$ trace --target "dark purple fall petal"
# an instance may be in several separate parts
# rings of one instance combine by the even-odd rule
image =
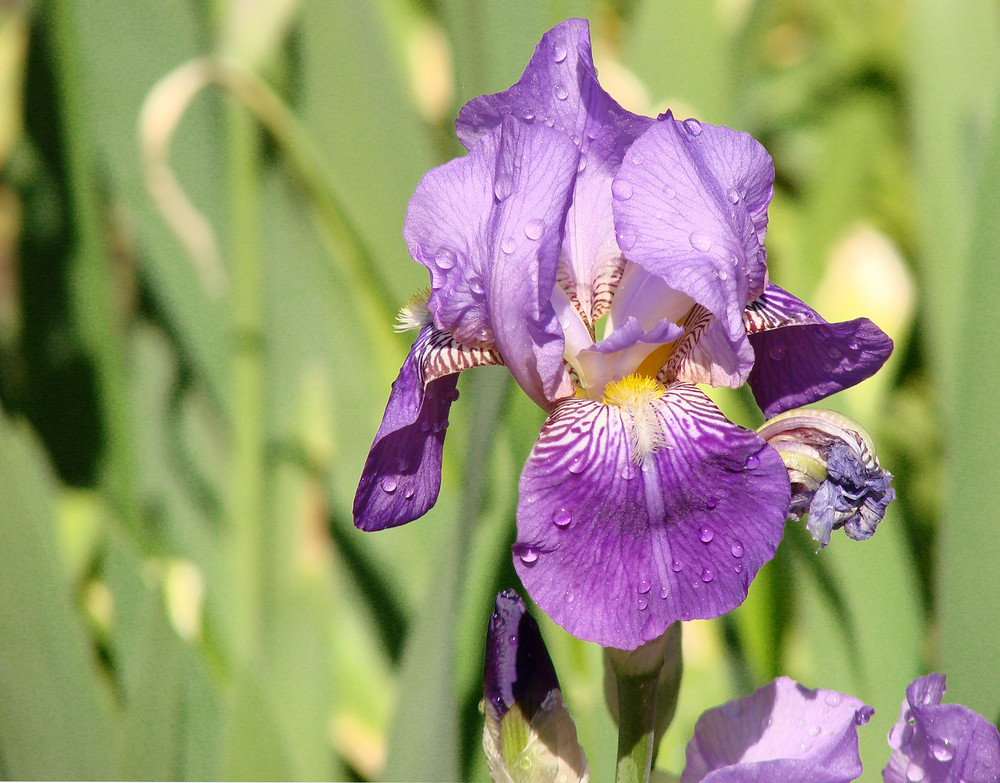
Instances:
[[[466,157],[453,160],[425,174],[410,202],[403,232],[412,257],[427,268],[432,279],[428,307],[439,330],[449,332],[463,345],[495,345],[520,386],[543,408],[570,391],[562,362],[564,338],[550,301],[555,279],[565,218],[579,155],[567,137],[544,126],[525,126],[509,118],[483,138]]]
[[[362,530],[373,531],[401,525],[420,517],[430,509],[436,501],[440,486],[442,451],[451,403],[457,398],[457,371],[478,364],[497,363],[489,352],[473,351],[455,358],[456,351],[449,349],[451,338],[428,325],[420,330],[393,384],[383,418],[366,461],[356,494],[353,509],[355,525]]]
[[[772,783],[779,780],[783,783],[847,783],[861,776],[862,768],[858,750],[857,727],[868,722],[874,711],[859,700],[833,691],[807,689],[787,677],[780,677],[750,695],[705,712],[699,720],[686,751],[687,761],[680,783]]]
[[[756,359],[748,381],[758,405],[768,418],[786,410],[811,403],[863,381],[875,373],[890,356],[893,346],[892,340],[867,318],[830,324],[801,301],[777,286],[768,285],[763,295],[749,305],[744,318]]]
[[[608,267],[620,262],[621,250],[616,243],[612,212],[612,180],[628,147],[654,120],[625,111],[599,84],[592,57],[588,21],[581,19],[571,19],[554,28],[543,36],[520,80],[506,91],[473,99],[462,108],[456,124],[458,136],[469,150],[506,117],[513,117],[525,123],[548,126],[561,133],[579,148],[578,174],[574,184],[563,249],[567,271],[574,284],[583,310],[590,313],[595,283]]]
[[[611,647],[631,649],[662,634],[672,621],[716,617],[740,605],[757,570],[772,557],[781,537],[789,500],[789,481],[781,458],[755,434],[733,424],[694,386],[675,384],[651,404],[650,420],[662,429],[662,445],[638,464],[632,460],[632,422],[620,407],[576,398],[561,401],[546,422],[521,476],[515,566],[532,599],[556,622],[576,637]]]
[[[931,674],[914,681],[907,689],[899,720],[890,733],[889,742],[893,752],[883,774],[884,783],[961,783],[996,783],[1000,774],[1000,735],[997,728],[980,715],[961,705],[940,703],[945,690],[945,676],[938,674]]]
[[[727,351],[738,358],[736,374],[728,380],[731,386],[742,385],[754,361],[741,316],[747,303],[762,292],[767,278],[763,242],[774,173],[772,161],[762,146],[748,134],[691,120],[677,121],[669,113],[648,129],[631,147],[614,182],[614,218],[619,244],[630,260],[659,277],[672,289],[686,294],[713,314],[728,340]]]

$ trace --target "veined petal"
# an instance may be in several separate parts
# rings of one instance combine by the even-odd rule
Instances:
[[[671,289],[686,294],[713,314],[722,338],[713,352],[718,364],[737,368],[728,380],[729,385],[740,386],[751,369],[752,357],[741,318],[745,305],[765,290],[766,270],[763,242],[767,221],[767,207],[773,191],[773,163],[763,147],[748,134],[691,120],[678,121],[668,112],[632,144],[614,181],[614,189],[629,196],[613,200],[614,220],[619,243],[629,260],[661,278]]]
[[[420,517],[430,509],[436,501],[440,486],[442,449],[451,404],[457,397],[457,372],[469,367],[503,363],[496,350],[461,347],[449,334],[440,332],[431,324],[421,329],[393,385],[381,424],[368,455],[355,497],[353,509],[355,525],[363,530],[372,531],[400,525]]]
[[[495,346],[520,385],[542,407],[571,390],[562,362],[564,338],[550,300],[555,280],[567,209],[577,165],[577,150],[565,136],[542,125],[528,126],[508,118],[475,145],[468,156],[448,162],[425,175],[410,202],[403,231],[412,257],[427,267],[431,276],[431,292],[428,307],[439,330],[449,332],[463,345]]]
[[[588,21],[572,18],[544,34],[520,80],[506,91],[473,99],[462,108],[456,126],[459,137],[469,150],[505,117],[548,126],[566,135],[579,149],[579,172],[567,221],[564,248],[564,271],[574,290],[583,317],[592,324],[610,299],[598,291],[617,279],[623,260],[615,235],[611,206],[612,180],[629,146],[654,120],[627,112],[600,87],[592,58]]]
[[[672,621],[716,617],[742,603],[753,576],[773,555],[782,534],[790,494],[787,472],[778,454],[754,434],[729,422],[699,389],[678,383],[637,405],[624,407],[575,398],[560,401],[546,422],[521,476],[515,566],[532,599],[555,621],[576,637],[628,650],[662,634]]]
[[[755,356],[755,362],[748,381],[758,405],[768,418],[783,411],[811,403],[858,383],[874,374],[886,361],[893,348],[892,340],[867,318],[831,324],[797,298],[775,285],[769,284],[762,295],[746,307],[744,321]]]
[[[791,783],[845,783],[855,780],[863,772],[858,749],[857,727],[868,722],[873,710],[858,699],[833,691],[807,689],[787,677],[780,677],[750,695],[705,712],[699,719],[686,751],[687,761],[680,783],[745,783],[782,780]]]

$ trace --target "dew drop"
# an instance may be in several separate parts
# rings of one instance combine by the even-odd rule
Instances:
[[[819,726],[815,726],[810,728],[808,732],[810,736],[814,737],[818,736],[821,732],[821,728]]]
[[[783,344],[774,344],[769,350],[769,355],[772,360],[779,361],[783,359],[787,352],[787,347]]]
[[[708,496],[705,502],[706,508],[710,510],[716,508],[718,503],[718,499],[714,496]]]
[[[455,266],[456,260],[456,255],[454,251],[447,247],[440,247],[434,257],[435,263],[440,270],[448,270]]]
[[[636,473],[633,464],[629,462],[625,464],[622,468],[620,473],[621,477],[625,480],[630,480],[634,477]]]
[[[539,554],[537,548],[526,544],[515,544],[513,548],[515,554],[524,564],[529,565],[535,563],[538,559]]]
[[[585,155],[581,155],[578,165],[578,172],[582,172],[586,169],[587,163],[587,159]]]
[[[827,351],[828,356],[832,359],[838,359],[842,357],[842,352],[839,347],[835,346],[830,346]]]
[[[539,240],[543,234],[545,227],[545,225],[543,221],[539,219],[532,219],[527,222],[524,228],[524,232],[527,238],[531,240]]]
[[[648,597],[645,595],[638,595],[637,605],[639,610],[642,611],[646,610],[648,606]]]
[[[546,117],[544,120],[545,125],[548,127],[554,127],[554,120],[550,117]]]
[[[696,580],[691,583],[691,585],[692,589],[696,590],[700,589],[702,584],[700,580]]]
[[[402,473],[406,472],[408,468],[408,461],[403,456],[396,461],[396,466],[397,472]]]
[[[712,238],[706,234],[694,230],[689,236],[689,242],[694,249],[702,252],[706,252],[710,250],[712,246]]]
[[[565,47],[559,44],[554,45],[553,58],[554,63],[560,63],[565,60],[567,55],[567,51]]]
[[[585,465],[585,461],[582,455],[575,455],[570,461],[568,467],[569,472],[575,474],[581,473],[584,469]]]
[[[701,575],[701,580],[706,583],[711,582],[714,578],[715,575],[713,569],[707,567],[702,570]]]
[[[714,538],[714,532],[711,528],[707,526],[703,526],[699,532],[699,537],[702,542],[707,544],[711,542]]]
[[[503,201],[510,196],[513,188],[511,177],[505,173],[501,173],[495,180],[493,189],[495,198],[499,201]]]
[[[918,783],[925,778],[926,772],[921,764],[913,760],[908,766],[906,772],[906,779],[912,783]]]
[[[831,707],[838,707],[842,702],[842,694],[835,692],[829,692],[825,697],[825,703]]]
[[[633,186],[629,181],[616,178],[612,183],[612,194],[614,198],[620,201],[625,201],[630,199],[633,194]]]
[[[643,165],[644,161],[644,158],[641,153],[637,152],[632,152],[631,157],[631,161],[634,165],[639,166]]]
[[[469,281],[469,287],[472,292],[477,295],[482,295],[484,292],[484,286],[482,280],[476,276],[472,276]]]
[[[561,101],[566,99],[568,96],[568,90],[563,84],[559,84],[555,87],[554,91],[556,98]]]
[[[659,589],[659,595],[661,599],[665,599],[669,597],[670,593],[669,588],[664,586]]]
[[[415,489],[411,486],[407,486],[404,492],[404,499],[411,499],[415,493]]]
[[[506,254],[512,254],[516,246],[516,242],[512,236],[507,236],[502,239],[500,247],[502,252]]]
[[[617,242],[621,250],[626,252],[632,249],[636,242],[636,237],[635,232],[624,230],[617,233]]]
[[[649,579],[644,577],[645,578],[640,579],[637,589],[638,593],[643,594],[649,593],[651,589],[651,583]]]
[[[569,137],[572,143],[578,147],[581,143],[580,136],[572,132]]]
[[[673,560],[672,565],[672,570],[675,572],[679,572],[682,570],[683,566],[679,560]]]
[[[553,522],[557,527],[564,528],[569,526],[572,521],[572,516],[565,508],[561,508],[553,514]]]
[[[744,555],[744,548],[741,542],[737,542],[732,545],[731,550],[733,557],[739,558]]]
[[[662,634],[662,629],[658,624],[654,615],[649,615],[640,630],[640,634],[644,641],[648,642],[652,641]]]
[[[740,198],[739,193],[733,188],[731,188],[726,191],[726,196],[729,201],[734,204],[738,203]]]
[[[526,770],[530,769],[531,765],[531,760],[526,756],[524,756],[519,759],[518,764],[521,769]]]
[[[668,186],[663,189],[664,198],[668,199],[672,199],[676,198],[677,194],[675,189]]]
[[[697,136],[701,133],[702,129],[701,124],[697,119],[689,118],[683,122],[685,128],[690,135]]]
[[[945,762],[951,761],[954,756],[954,751],[947,739],[946,739],[941,742],[936,741],[931,744],[931,751],[933,755],[938,761]]]
[[[747,458],[745,464],[745,469],[752,470],[758,467],[760,462],[759,457],[755,454],[750,454]]]
[[[736,574],[740,574],[743,572],[744,568],[742,563],[737,563],[734,567],[734,571]]]
[[[385,476],[381,481],[381,488],[387,493],[392,493],[397,489],[398,483],[397,477],[393,476]]]
[[[567,591],[564,596],[565,603],[573,603],[575,599],[575,594],[571,591]]]
[[[522,117],[526,122],[530,122],[534,120],[535,114],[533,110],[529,108],[525,108],[522,113]]]

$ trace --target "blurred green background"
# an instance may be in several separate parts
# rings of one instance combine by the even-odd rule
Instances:
[[[601,82],[628,108],[647,114],[665,109],[749,131],[769,148],[778,170],[768,241],[772,278],[834,320],[867,314],[895,338],[896,351],[880,375],[826,403],[868,424],[900,496],[873,540],[859,545],[840,535],[821,553],[797,524],[736,613],[685,628],[686,673],[677,720],[663,743],[658,766],[680,773],[684,746],[699,712],[785,673],[810,686],[850,691],[877,708],[861,739],[867,780],[878,780],[889,753],[884,738],[911,678],[935,669],[948,674],[949,696],[996,720],[1000,705],[1000,473],[987,450],[1000,439],[1000,5],[986,0],[621,0],[614,2],[471,0],[5,0],[0,12],[0,776],[18,778],[161,778],[485,780],[479,707],[483,634],[496,590],[518,585],[510,563],[517,476],[543,418],[499,369],[465,373],[448,437],[441,501],[424,519],[396,530],[364,535],[351,525],[353,491],[409,337],[392,333],[392,315],[427,278],[408,258],[400,233],[407,201],[424,171],[460,153],[451,124],[462,102],[515,82],[543,31],[571,15],[590,18]],[[604,706],[601,650],[542,623],[596,780],[612,777],[616,737]],[[761,421],[743,394],[718,394],[726,413],[749,426]]]

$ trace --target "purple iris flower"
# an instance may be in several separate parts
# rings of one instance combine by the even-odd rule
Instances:
[[[778,781],[785,783],[847,783],[861,776],[862,769],[858,748],[857,727],[867,723],[874,711],[857,699],[834,691],[807,689],[787,677],[781,677],[747,696],[706,712],[700,717],[686,751],[687,761],[680,783],[752,783]]]
[[[942,705],[941,700],[945,690],[945,676],[935,673],[915,680],[907,689],[899,720],[888,736],[893,752],[882,776],[886,783],[995,783],[1000,779],[1000,734],[995,726],[969,708],[956,704]]]
[[[573,19],[544,35],[520,81],[505,92],[472,100],[460,112],[456,131],[469,153],[426,174],[409,204],[404,231],[410,254],[430,273],[430,290],[404,310],[403,324],[420,330],[393,388],[354,500],[355,525],[369,531],[413,521],[433,506],[439,489],[442,446],[458,370],[501,363],[548,416],[521,476],[514,566],[536,603],[573,636],[628,650],[658,636],[675,620],[716,617],[741,603],[757,570],[775,554],[790,501],[789,478],[780,457],[759,435],[730,423],[695,384],[737,387],[747,382],[767,416],[820,398],[872,375],[891,352],[891,341],[867,319],[831,325],[800,301],[768,282],[764,246],[774,167],[763,147],[747,134],[665,114],[655,120],[625,111],[598,85],[586,21]]]

